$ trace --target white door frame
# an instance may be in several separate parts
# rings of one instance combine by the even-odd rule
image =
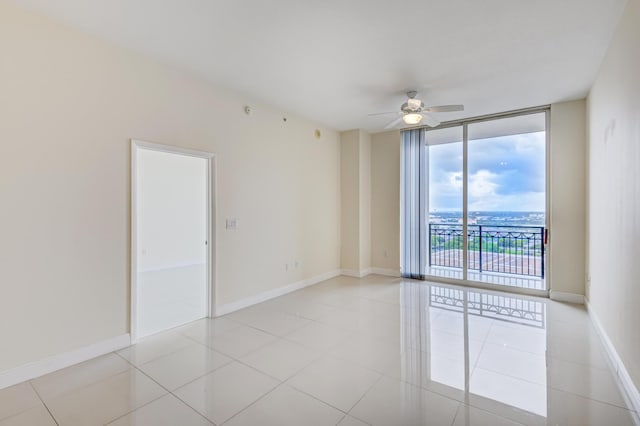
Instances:
[[[137,239],[138,223],[137,200],[137,153],[140,149],[144,149],[161,152],[191,156],[207,160],[207,222],[206,226],[207,240],[206,252],[207,272],[208,317],[214,317],[217,297],[216,290],[216,251],[217,247],[215,235],[216,211],[216,167],[215,154],[208,152],[131,139],[131,254],[130,277],[131,281],[130,304],[130,329],[132,345],[139,340],[138,331],[138,284],[137,280],[138,258],[138,243]]]

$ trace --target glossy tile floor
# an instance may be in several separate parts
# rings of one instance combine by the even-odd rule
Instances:
[[[360,279],[340,277],[217,319],[201,320],[149,338],[121,351],[0,391],[0,425],[222,425],[520,425],[633,425],[638,415],[628,410],[607,363],[604,351],[583,307],[532,298],[376,276]]]

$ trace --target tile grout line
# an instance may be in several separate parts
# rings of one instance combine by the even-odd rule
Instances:
[[[41,396],[31,381],[30,379],[28,382],[30,387],[31,387],[45,408],[53,420],[56,425],[59,426],[58,420],[55,417]]]

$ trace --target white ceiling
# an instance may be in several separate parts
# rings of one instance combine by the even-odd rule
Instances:
[[[410,1],[364,0],[13,0],[18,3],[131,49],[198,73],[214,82],[286,111],[312,119],[338,130],[359,128],[379,132],[394,116],[368,117],[367,113],[398,110],[407,89],[422,89],[419,97],[428,105],[464,103],[466,110],[462,113],[438,113],[437,118],[444,120],[481,115],[584,97],[591,86],[627,0],[416,0]]]

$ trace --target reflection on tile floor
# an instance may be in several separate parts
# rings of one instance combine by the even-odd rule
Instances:
[[[200,320],[143,340],[132,347],[0,391],[0,425],[215,425],[567,425],[634,425],[638,414],[628,410],[600,342],[583,307],[501,293],[371,275],[362,279],[339,277],[220,318]]]

